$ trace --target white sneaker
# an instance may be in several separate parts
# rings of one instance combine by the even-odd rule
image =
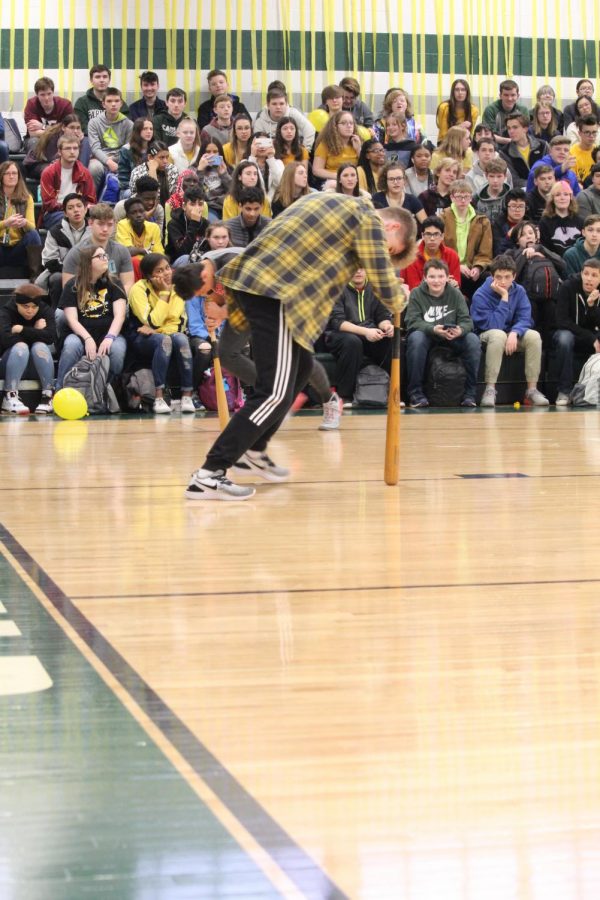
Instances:
[[[163,397],[155,398],[153,405],[153,410],[154,414],[170,414],[172,411],[170,406],[166,402]]]
[[[42,393],[41,399],[34,411],[34,415],[48,415],[52,414],[53,410],[53,405],[52,394],[48,393]]]
[[[558,407],[565,407],[570,405],[570,395],[562,392],[559,392],[556,399],[555,404]]]
[[[339,429],[342,403],[338,395],[334,391],[329,401],[323,404],[323,418],[318,430],[334,430]]]
[[[181,396],[181,413],[184,414],[190,413],[195,414],[196,410],[193,400],[191,396]]]
[[[549,406],[549,400],[541,392],[538,388],[531,388],[526,391],[525,398],[525,402],[527,405],[540,406]]]
[[[21,401],[16,391],[9,391],[5,393],[2,403],[2,412],[8,414],[26,416],[30,415],[30,410]]]
[[[490,408],[495,407],[496,401],[496,389],[492,386],[486,386],[480,402],[480,407],[486,407]]]
[[[227,479],[224,469],[213,472],[202,468],[192,473],[191,480],[185,492],[186,498],[192,500],[213,500],[238,501],[247,500],[255,494],[255,488],[237,485]]]
[[[271,460],[267,454],[254,451],[247,451],[233,466],[234,469],[241,473],[249,475],[256,474],[267,481],[275,483],[286,481],[289,477],[290,473],[289,469],[277,465]]]

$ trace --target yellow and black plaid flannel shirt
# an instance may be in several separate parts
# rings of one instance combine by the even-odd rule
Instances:
[[[278,299],[284,304],[287,324],[295,341],[311,351],[314,342],[324,330],[333,306],[357,269],[361,267],[365,269],[372,288],[379,300],[392,310],[401,310],[406,303],[399,287],[398,277],[390,261],[385,234],[381,221],[368,201],[335,193],[312,193],[296,201],[263,230],[244,251],[219,272],[219,281],[224,285],[227,297],[230,324],[237,331],[247,330],[248,324],[232,290]]]

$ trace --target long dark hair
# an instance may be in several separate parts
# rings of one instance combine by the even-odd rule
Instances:
[[[99,247],[94,245],[80,249],[79,262],[79,269],[75,279],[75,284],[77,299],[77,307],[79,312],[84,312],[87,302],[87,296],[96,282],[92,281],[92,259]],[[113,283],[110,273],[108,269],[100,279],[102,282]]]
[[[62,121],[45,129],[32,151],[33,156],[40,162],[49,162],[46,151],[50,143],[55,139],[60,137],[65,131],[66,126],[79,122],[78,116],[74,113],[67,115]]]
[[[292,117],[284,116],[279,121],[277,125],[274,140],[275,157],[281,159],[287,155],[286,144],[281,134],[281,127],[286,124],[293,124],[295,128],[295,135],[290,144],[290,149],[295,161],[302,161],[303,157],[302,150],[302,143],[300,137],[297,123]]]
[[[456,101],[454,95],[454,89],[457,84],[462,84],[466,90],[466,97],[462,107],[464,111],[464,120],[472,123],[472,107],[470,87],[468,83],[465,79],[459,78],[452,82],[448,104],[448,126],[451,127],[459,123]]]
[[[147,117],[139,117],[134,122],[129,142],[132,158],[136,166],[141,164],[147,159],[147,151],[149,144],[153,141],[146,141],[140,136],[146,122],[149,121],[152,125],[152,120]]]
[[[237,205],[240,203],[240,197],[241,193],[245,188],[241,181],[241,175],[244,170],[248,168],[254,168],[257,172],[257,186],[262,188],[263,185],[260,170],[258,166],[254,161],[246,160],[242,160],[235,168],[232,174],[232,180],[229,193],[233,198]]]
[[[346,170],[350,168],[354,170],[356,174],[357,180],[351,195],[357,197],[361,195],[357,167],[352,163],[343,163],[337,168],[336,183],[336,193],[344,193],[343,187],[341,181],[341,174]]]
[[[373,194],[377,189],[374,175],[372,170],[370,161],[367,155],[374,145],[381,144],[382,142],[374,138],[369,138],[362,145],[357,165],[362,168],[365,175],[366,182],[369,193]]]

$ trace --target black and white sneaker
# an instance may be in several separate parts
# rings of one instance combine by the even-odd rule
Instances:
[[[255,451],[248,451],[232,466],[236,471],[249,475],[258,475],[265,480],[274,483],[286,481],[289,477],[290,473],[289,469],[279,466],[273,462],[267,454]]]
[[[190,482],[185,492],[186,499],[195,500],[215,500],[236,501],[247,500],[255,494],[255,488],[236,485],[227,478],[224,470],[219,470],[214,472],[203,469],[199,469],[192,473]]]

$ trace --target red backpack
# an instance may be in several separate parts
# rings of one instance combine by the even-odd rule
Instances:
[[[244,404],[244,397],[239,379],[223,369],[223,379],[229,412],[237,412]],[[203,379],[198,388],[198,395],[201,402],[207,410],[212,410],[216,411],[218,409],[214,370],[212,367],[204,373]]]

